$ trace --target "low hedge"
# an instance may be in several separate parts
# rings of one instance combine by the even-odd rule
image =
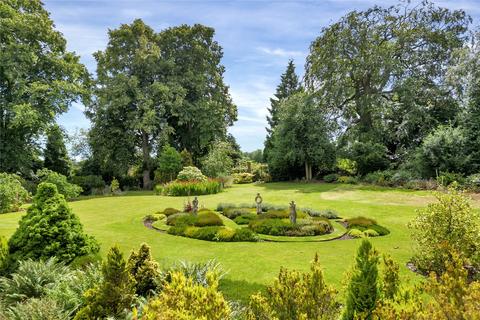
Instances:
[[[223,226],[223,221],[218,215],[213,212],[209,211],[201,211],[196,216],[192,214],[188,213],[176,213],[169,216],[167,218],[166,224],[170,226],[194,226],[198,227],[215,226]]]
[[[233,229],[225,227],[219,226],[195,227],[197,226],[174,226],[169,229],[167,233],[174,235],[182,236],[195,239],[202,240],[210,241],[229,242],[238,242],[242,241],[255,242],[259,240],[258,236],[251,230],[246,228],[238,229]]]
[[[276,236],[311,236],[327,234],[333,231],[333,227],[328,220],[300,220],[297,224],[293,224],[286,219],[269,218],[252,220],[249,224],[249,228],[257,233]]]
[[[205,181],[182,181],[176,180],[166,184],[162,187],[161,192],[163,195],[172,196],[189,196],[198,195],[215,194],[221,192],[223,187],[221,181],[210,179]]]
[[[241,225],[245,225],[249,224],[249,222],[256,219],[257,217],[257,215],[253,213],[247,213],[249,214],[245,214],[238,216],[233,220],[236,224]]]

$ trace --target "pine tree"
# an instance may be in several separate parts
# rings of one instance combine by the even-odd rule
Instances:
[[[145,243],[143,243],[137,252],[133,251],[132,252],[128,260],[128,268],[130,273],[135,280],[136,284],[135,286],[137,295],[146,296],[153,292],[157,289],[157,285],[156,280],[159,275],[159,266],[157,262],[152,258],[151,254],[151,250],[149,246]]]
[[[70,161],[68,155],[67,149],[64,142],[64,133],[62,129],[57,125],[53,125],[47,132],[47,138],[46,147],[44,151],[44,167],[56,172],[64,175],[69,177],[70,171]]]
[[[19,260],[34,259],[32,260],[45,259],[55,256],[60,261],[68,263],[74,260],[76,257],[98,252],[99,246],[94,238],[84,233],[82,224],[79,219],[72,211],[69,207],[63,195],[59,194],[56,185],[46,182],[42,182],[38,187],[31,206],[27,209],[27,214],[21,218],[18,228],[9,240],[9,253],[7,261],[8,267],[12,269]]]
[[[281,75],[281,79],[280,83],[277,87],[274,97],[270,99],[271,107],[266,109],[268,109],[270,115],[266,117],[269,125],[266,129],[268,134],[265,142],[265,146],[264,155],[266,161],[268,158],[268,154],[272,147],[273,142],[272,139],[272,134],[279,121],[279,109],[281,101],[296,93],[300,91],[301,88],[299,82],[298,77],[295,72],[295,66],[293,60],[289,60],[286,71]]]
[[[118,247],[114,246],[110,250],[107,256],[107,260],[103,263],[102,268],[103,281],[94,288],[89,290],[85,293],[86,301],[85,305],[77,314],[74,319],[76,320],[91,319],[102,319],[110,317],[119,317],[131,308],[135,292],[135,282],[128,270],[127,263],[124,258]]]
[[[372,314],[376,306],[376,303],[379,296],[378,273],[378,268],[379,258],[378,254],[374,249],[368,240],[363,240],[357,252],[355,267],[351,276],[347,291],[346,307],[342,319],[343,320],[363,319],[368,320],[372,319]]]

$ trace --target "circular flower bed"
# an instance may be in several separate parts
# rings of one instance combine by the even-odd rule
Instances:
[[[345,219],[344,222],[345,226],[348,230],[348,235],[354,238],[369,237],[374,237],[387,235],[391,232],[386,228],[377,224],[377,222],[373,219],[362,217],[357,217],[353,218]]]

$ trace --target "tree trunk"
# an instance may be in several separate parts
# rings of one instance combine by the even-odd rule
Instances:
[[[305,162],[305,180],[307,181],[311,181],[313,177],[312,174],[312,165],[307,162]]]
[[[150,169],[150,150],[148,138],[148,134],[144,131],[142,129],[142,145],[143,165],[142,163],[143,171],[143,189],[148,190],[151,188]]]

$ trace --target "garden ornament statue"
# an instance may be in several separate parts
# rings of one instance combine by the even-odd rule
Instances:
[[[197,215],[198,210],[198,206],[199,202],[197,197],[196,196],[192,202],[193,208],[192,206],[192,211],[193,215]]]
[[[290,206],[290,220],[292,224],[296,224],[297,217],[296,206],[295,202],[293,201],[291,201]]]
[[[260,194],[261,193],[257,193],[257,196],[255,198],[256,208],[256,212],[257,214],[261,214],[262,212],[262,208],[261,203],[262,205],[263,200]]]

